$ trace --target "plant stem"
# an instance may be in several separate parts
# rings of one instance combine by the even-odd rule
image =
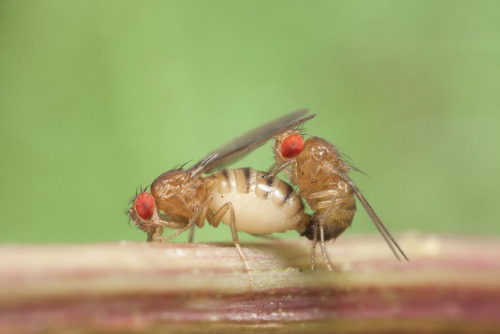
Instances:
[[[500,332],[500,242],[499,238],[444,236],[409,234],[398,238],[411,262],[398,262],[380,237],[345,237],[326,247],[337,270],[332,272],[326,270],[318,252],[316,271],[310,272],[310,243],[305,240],[262,242],[243,244],[243,250],[252,269],[252,283],[233,244],[135,243],[126,242],[105,244],[47,245],[0,245],[0,332],[88,332],[99,331],[134,332],[227,333],[265,330],[275,332],[319,333],[337,331],[351,333],[417,332],[443,333],[448,332]]]

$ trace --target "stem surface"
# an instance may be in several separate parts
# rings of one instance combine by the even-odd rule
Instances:
[[[219,333],[250,332],[325,333],[329,332],[358,333],[416,332],[437,333],[490,333],[500,332],[500,239],[493,237],[470,237],[409,234],[400,236],[399,240],[411,262],[398,262],[380,237],[344,237],[326,247],[336,271],[328,272],[317,253],[317,271],[309,271],[311,243],[305,240],[279,241],[242,244],[243,249],[252,270],[252,283],[233,244],[140,243],[16,245],[0,245],[0,333],[59,332],[134,332]]]

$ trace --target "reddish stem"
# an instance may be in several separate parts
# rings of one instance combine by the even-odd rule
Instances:
[[[320,264],[316,272],[309,271],[310,243],[305,240],[247,244],[243,248],[253,272],[252,286],[237,252],[231,244],[174,244],[133,243],[68,245],[0,245],[0,332],[85,331],[115,330],[121,332],[227,332],[266,329],[276,332],[312,332],[316,333],[338,331],[350,333],[421,332],[441,333],[448,332],[500,332],[500,243],[498,238],[427,236],[414,234],[402,236],[399,240],[410,258],[410,263],[397,262],[380,237],[346,237],[327,247],[337,271],[328,273]]]

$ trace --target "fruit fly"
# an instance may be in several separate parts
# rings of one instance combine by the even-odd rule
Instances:
[[[305,213],[302,200],[291,186],[278,178],[272,177],[263,178],[267,174],[250,168],[234,169],[222,169],[235,162],[279,133],[295,128],[316,115],[304,116],[308,110],[300,110],[286,115],[256,129],[217,149],[188,169],[179,168],[164,173],[153,181],[150,192],[141,192],[131,201],[132,205],[128,212],[130,218],[135,225],[148,234],[148,241],[167,241],[190,229],[195,226],[202,227],[206,219],[210,225],[217,227],[221,221],[231,228],[233,241],[249,273],[250,268],[239,244],[237,232],[242,231],[254,234],[263,234],[296,230],[302,234],[306,233],[312,217]],[[164,228],[179,230],[167,238],[162,237]],[[212,173],[208,178],[202,175]]]
[[[347,174],[351,169],[358,170],[344,161],[335,146],[322,138],[309,137],[305,142],[300,129],[291,129],[275,136],[273,149],[276,163],[270,172],[269,177],[274,177],[281,171],[287,171],[294,187],[299,185],[299,194],[308,204],[314,212],[311,223],[301,235],[305,236],[313,242],[311,258],[311,268],[314,269],[315,263],[315,248],[319,238],[323,257],[329,270],[333,270],[325,250],[325,241],[334,240],[350,226],[356,209],[355,195],[356,196],[398,260],[401,260],[398,252],[408,261],[407,257],[394,238],[376,214],[361,192]]]

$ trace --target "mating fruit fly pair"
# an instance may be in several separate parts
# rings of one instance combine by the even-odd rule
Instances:
[[[221,221],[231,228],[233,241],[249,273],[250,268],[238,240],[238,231],[260,235],[295,230],[312,241],[311,269],[315,266],[316,243],[320,243],[322,254],[329,270],[333,270],[325,250],[325,241],[335,239],[351,224],[356,207],[355,195],[399,261],[401,255],[408,260],[405,254],[348,175],[353,167],[344,161],[334,145],[319,137],[311,137],[304,141],[299,126],[317,115],[305,116],[308,110],[300,110],[283,116],[248,133],[215,150],[193,166],[185,170],[181,168],[163,173],[152,183],[150,193],[142,192],[131,201],[132,205],[128,212],[130,220],[148,235],[148,241],[167,241],[196,226],[203,227],[205,220],[216,228]],[[276,162],[269,174],[251,168],[223,169],[267,142],[274,137],[274,155]],[[294,186],[299,186],[299,194],[287,183],[275,176],[281,171],[287,171]],[[162,237],[164,228],[178,230],[167,238]],[[302,198],[314,211],[313,215],[306,214]]]

